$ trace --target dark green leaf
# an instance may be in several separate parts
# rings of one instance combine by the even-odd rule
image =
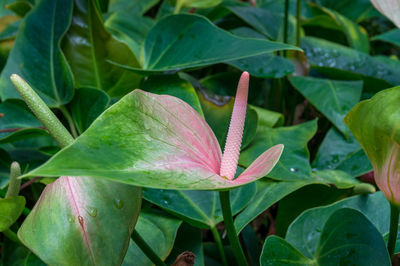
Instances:
[[[400,29],[394,29],[384,33],[377,36],[374,36],[371,40],[375,41],[377,40],[382,41],[398,46],[400,46]]]
[[[148,11],[152,6],[156,5],[159,1],[160,0],[145,0],[147,1],[139,0],[110,0],[109,7],[109,12],[122,11],[120,10],[126,11],[132,14],[136,14],[141,15]]]
[[[1,74],[0,79],[0,95],[3,100],[11,98],[21,98],[9,80],[10,75],[14,73],[18,74],[29,83],[32,87],[47,104],[52,107],[58,107],[70,101],[73,95],[73,78],[68,65],[60,48],[60,41],[70,24],[72,13],[72,1],[63,1],[43,0],[25,17],[20,26],[14,47],[11,52],[6,65]]]

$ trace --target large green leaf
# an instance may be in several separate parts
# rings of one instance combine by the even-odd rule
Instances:
[[[42,166],[31,172],[27,175],[52,176],[87,176],[103,178],[134,185],[163,189],[214,190],[231,188],[252,182],[266,175],[273,167],[279,159],[283,146],[278,144],[265,152],[237,178],[231,181],[219,175],[221,160],[221,150],[214,134],[201,116],[190,106],[178,98],[166,95],[158,95],[138,90],[127,95],[101,115],[75,142],[58,153],[52,159]],[[261,162],[262,167],[258,167]]]
[[[107,94],[97,89],[91,88],[82,88],[76,91],[74,98],[70,104],[71,112],[73,118],[75,122],[78,132],[80,133],[84,132],[97,117],[108,107],[110,100]]]
[[[330,17],[331,17],[334,22],[339,26],[346,36],[349,46],[353,48],[362,52],[369,53],[369,49],[370,47],[369,42],[368,35],[364,28],[363,28],[356,23],[337,12],[333,10],[327,8],[321,7],[321,10]]]
[[[399,70],[400,63],[394,60],[382,56],[374,57],[347,47],[324,40],[311,37],[302,38],[301,46],[304,50],[311,67],[323,73],[328,76],[335,78],[365,80],[364,85],[373,92],[386,88],[391,85],[396,85],[400,83],[400,75]]]
[[[26,201],[24,197],[20,196],[15,196],[17,197],[13,197],[2,199],[0,199],[0,232],[7,230],[10,226],[14,224],[21,214],[25,206]]]
[[[330,9],[336,11],[346,17],[354,21],[360,22],[361,21],[379,14],[375,9],[369,0],[342,0],[338,1],[326,0],[313,0],[313,2]]]
[[[73,95],[73,78],[66,60],[60,48],[60,41],[67,30],[71,21],[72,11],[72,1],[64,1],[42,0],[24,19],[19,28],[19,31],[13,48],[8,58],[7,63],[0,76],[0,95],[3,100],[11,98],[21,98],[9,80],[11,74],[17,74],[29,82],[32,87],[47,104],[52,107],[58,107],[70,101]]]
[[[355,106],[348,114],[344,120],[368,156],[374,169],[374,175],[376,183],[388,200],[396,205],[400,205],[400,181],[398,172],[400,167],[399,153],[400,137],[400,131],[398,125],[400,117],[399,103],[400,99],[400,87],[396,87],[377,93],[374,97],[369,100],[364,101]]]
[[[147,1],[139,0],[110,0],[109,7],[109,12],[121,11],[123,10],[131,13],[132,14],[138,14],[142,15],[143,14],[147,11],[153,6],[157,4],[160,0],[145,0]]]
[[[237,215],[234,222],[236,230],[239,233],[243,228],[260,214],[277,202],[287,195],[305,185],[309,184],[309,182],[300,181],[298,182],[287,182],[266,180],[262,180],[257,183],[257,194],[253,197],[248,205],[242,212]]]
[[[374,266],[387,265],[391,265],[391,261],[382,237],[376,228],[363,214],[358,211],[353,209],[344,208],[336,211],[331,215],[324,225],[315,253],[307,258],[287,242],[283,239],[273,236],[265,243],[260,260],[261,265],[286,265],[290,264],[303,265],[369,265]]]
[[[230,61],[272,52],[280,50],[293,49],[298,50],[298,48],[285,44],[272,42],[265,40],[238,37],[217,27],[204,17],[196,15],[183,14],[166,16],[162,19],[151,29],[147,35],[143,45],[143,55],[144,61],[142,69],[120,64],[119,65],[127,69],[138,72],[175,71],[183,69],[192,68]]]
[[[357,177],[371,171],[372,169],[371,163],[359,144],[351,133],[347,140],[339,131],[332,127],[328,132],[319,148],[316,158],[312,165],[315,168],[320,170],[327,169],[335,169],[344,171],[354,177]]]
[[[37,203],[20,228],[18,234],[21,241],[44,261],[48,264],[77,265],[114,265],[121,264],[128,248],[129,240],[139,214],[141,202],[141,188],[125,185],[104,180],[97,180],[85,177],[61,177],[46,187]]]
[[[178,229],[181,224],[181,221],[177,219],[158,211],[144,209],[141,212],[135,228],[138,233],[145,241],[156,253],[162,260],[165,260],[171,251],[173,247],[175,239]],[[132,239],[130,241],[128,251],[122,265],[126,266],[131,265],[151,266],[154,265]]]
[[[166,190],[144,189],[143,193],[143,197],[147,200],[180,217],[196,227],[205,228],[210,228],[214,227],[223,220],[218,192],[210,191],[196,191],[174,190]],[[246,206],[248,202],[252,199],[256,192],[256,185],[253,183],[233,190],[231,191],[230,196],[231,206],[233,214],[237,213]]]
[[[343,133],[347,136],[350,134],[349,130],[344,123],[343,120],[345,116],[355,104],[357,104],[360,98],[363,86],[362,81],[337,81],[326,79],[322,79],[307,77],[302,77],[291,77],[290,80],[291,84],[306,98],[340,130]]]
[[[114,39],[105,29],[101,16],[96,7],[95,0],[75,0],[72,24],[69,29],[63,42],[63,50],[74,74],[76,83],[76,87],[94,87],[105,91],[111,96],[121,96],[130,91],[136,88],[141,79],[138,75],[123,70],[108,62],[110,60],[133,67],[138,67],[139,64],[133,52],[129,49],[127,45]],[[31,79],[25,78],[29,81]]]
[[[277,144],[278,143],[282,143],[285,145],[285,149],[279,161],[273,170],[267,176],[276,180],[293,181],[310,180],[311,172],[311,167],[309,161],[309,152],[307,146],[308,141],[313,137],[317,129],[317,120],[313,120],[299,125],[288,127],[271,128],[259,126],[257,134],[252,143],[240,154],[239,165],[248,166],[267,148]]]
[[[380,192],[372,194],[356,196],[339,201],[331,205],[327,206],[310,209],[302,213],[290,226],[287,232],[286,239],[290,243],[307,257],[312,257],[317,249],[319,239],[324,225],[330,216],[336,211],[343,208],[350,208],[355,209],[363,213],[374,225],[380,233],[382,235],[387,235],[389,231],[390,209],[388,202]]]

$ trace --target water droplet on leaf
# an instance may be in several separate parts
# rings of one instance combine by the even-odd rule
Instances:
[[[122,202],[119,198],[115,198],[113,201],[114,204],[116,208],[121,209],[123,207],[123,203]]]
[[[87,205],[86,210],[90,216],[95,217],[97,216],[97,208],[89,206],[88,207]]]

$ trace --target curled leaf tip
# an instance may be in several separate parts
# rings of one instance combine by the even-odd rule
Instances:
[[[249,80],[249,72],[243,72],[239,81],[234,104],[227,138],[221,164],[220,172],[220,176],[224,176],[231,180],[234,178],[236,172],[240,151],[242,140],[245,119],[246,113],[248,92]]]

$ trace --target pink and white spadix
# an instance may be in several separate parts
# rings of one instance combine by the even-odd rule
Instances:
[[[143,91],[138,89],[127,95],[101,115],[73,144],[63,149],[42,166],[32,171],[27,175],[44,176],[86,176],[109,179],[120,182],[138,186],[165,189],[206,190],[224,190],[252,182],[267,175],[279,160],[283,149],[281,144],[272,147],[259,156],[245,171],[235,178],[243,132],[247,101],[249,75],[246,71],[240,79],[227,139],[223,156],[216,137],[204,118],[188,104],[180,99],[169,95],[159,95]]]

